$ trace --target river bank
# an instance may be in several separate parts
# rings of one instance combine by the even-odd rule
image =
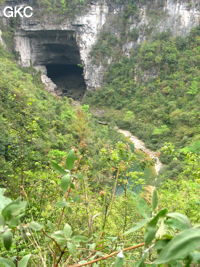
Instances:
[[[160,160],[158,154],[160,153],[151,150],[147,148],[146,147],[144,142],[136,137],[137,136],[132,135],[129,131],[125,130],[124,130],[117,128],[117,131],[122,134],[126,137],[134,144],[135,148],[135,149],[143,151],[146,154],[152,159],[155,161],[155,165],[154,167],[157,175],[158,175],[163,166],[163,165]]]

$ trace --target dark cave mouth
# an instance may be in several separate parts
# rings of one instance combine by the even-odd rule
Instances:
[[[83,67],[82,67],[78,64],[52,64],[52,63],[46,65],[47,72],[47,76],[57,85],[57,93],[62,96],[65,96],[73,98],[75,100],[81,100],[83,97],[85,93],[86,89],[86,84],[84,78],[84,72]]]
[[[84,78],[84,70],[80,63],[82,63],[80,53],[80,49],[77,43],[75,31],[71,30],[37,30],[35,31],[30,31],[26,32],[26,37],[28,37],[30,41],[30,45],[32,53],[32,57],[31,61],[34,66],[45,66],[47,71],[47,76],[56,84],[57,88],[55,91],[57,95],[70,97],[75,100],[81,100],[85,94],[86,88],[86,84]]]

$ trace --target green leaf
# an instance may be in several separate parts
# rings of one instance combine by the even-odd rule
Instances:
[[[29,224],[29,228],[30,228],[35,231],[40,231],[43,227],[44,226],[34,221],[30,223]]]
[[[5,225],[5,221],[3,216],[1,214],[0,217],[0,226],[1,226]]]
[[[11,199],[4,196],[5,189],[4,188],[0,188],[0,212],[11,202],[13,201]]]
[[[144,238],[146,245],[148,245],[154,238],[156,234],[157,230],[157,224],[160,218],[165,216],[167,213],[167,209],[164,209],[160,211],[159,210],[158,214],[151,219],[147,226]]]
[[[12,260],[0,257],[0,267],[15,267],[15,265],[13,261]]]
[[[192,252],[191,254],[190,252],[189,258],[190,258],[192,263],[200,263],[200,252]]]
[[[142,260],[136,263],[136,267],[146,267],[146,263],[145,265],[144,260],[143,258]]]
[[[169,218],[166,222],[166,224],[167,224],[175,228],[175,229],[184,230],[190,228],[191,228],[191,224],[190,221],[187,216],[184,215],[180,213],[175,212],[173,213],[168,213],[167,216]]]
[[[151,212],[151,211],[145,200],[137,195],[136,196],[137,200],[138,198],[140,199],[136,202],[136,206],[138,211],[145,219],[150,218]]]
[[[124,233],[124,235],[127,235],[136,231],[140,229],[146,225],[149,221],[149,219],[144,219],[142,220],[135,225],[135,226]]]
[[[70,207],[70,203],[66,202],[68,201],[62,200],[64,201],[60,201],[55,204],[57,208],[58,207],[59,208]]]
[[[72,188],[70,189],[75,189],[75,186],[72,182],[70,186]]]
[[[68,190],[68,189],[71,183],[71,178],[69,174],[65,175],[61,178],[60,186],[64,193],[65,192]]]
[[[64,229],[63,227],[63,232],[66,238],[67,238],[71,237],[72,233],[72,229],[70,225],[69,224],[65,224]]]
[[[153,264],[148,264],[143,261],[141,262],[140,262],[135,266],[133,267],[159,267],[157,265]],[[174,265],[172,266],[167,266],[170,267],[176,267]],[[162,267],[167,267],[165,266],[159,266]]]
[[[157,190],[155,190],[153,191],[152,202],[152,209],[155,210],[157,208],[158,204],[158,197]]]
[[[166,224],[165,223],[166,218],[161,218],[160,220],[158,229],[156,233],[156,239],[163,239],[164,236],[165,238],[168,233],[168,228]]]
[[[165,247],[166,247],[167,243],[171,240],[160,240],[156,241],[154,248],[155,249],[156,249],[159,254],[161,250]]]
[[[58,231],[54,232],[52,235],[51,233],[51,237],[57,241],[58,243],[58,244],[62,245],[66,245],[67,240],[65,236],[63,231]]]
[[[158,258],[155,262],[155,264],[161,264],[177,260],[186,258],[189,254],[191,252],[200,247],[200,229],[196,229],[192,228],[193,229],[189,229],[185,230],[174,237],[166,246],[161,252]]]
[[[73,169],[75,160],[77,160],[77,156],[75,154],[74,150],[70,150],[70,152],[68,154],[66,161],[66,169],[71,170]]]
[[[52,161],[51,164],[55,171],[56,171],[60,174],[62,175],[66,174],[66,172],[64,168],[63,168],[54,161]]]
[[[76,235],[72,237],[72,240],[75,242],[87,242],[88,240],[89,239],[85,236],[80,235]]]
[[[19,261],[18,266],[19,267],[27,267],[28,265],[29,260],[31,256],[31,254],[29,254],[25,256]]]
[[[9,229],[5,231],[2,235],[4,247],[7,249],[5,250],[10,250],[12,243],[13,235],[10,229]]]
[[[74,254],[76,252],[76,248],[75,244],[71,242],[67,242],[67,247],[69,251],[70,254]]]
[[[9,224],[10,227],[16,227],[19,223],[20,218],[25,214],[25,211],[27,203],[28,202],[22,201],[19,199],[17,199],[6,206],[2,211],[2,216],[3,216],[5,221]]]
[[[124,256],[122,251],[120,252],[119,252],[116,258],[116,260],[114,266],[115,267],[122,267],[124,264]]]

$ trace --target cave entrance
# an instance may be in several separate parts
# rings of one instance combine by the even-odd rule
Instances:
[[[69,97],[73,98],[75,100],[81,100],[83,97],[86,90],[86,86],[84,78],[83,68],[78,64],[79,65],[69,64],[55,64],[51,63],[46,65],[47,72],[47,76],[57,85],[58,94]]]
[[[82,65],[79,48],[77,44],[75,32],[72,30],[37,30],[35,31],[29,31],[25,33],[26,38],[29,37],[31,56],[31,62],[33,66],[38,67],[46,67],[47,72],[47,76],[56,84],[57,88],[57,94],[61,96],[67,96],[72,98],[76,100],[81,100],[84,95],[86,88],[86,84],[84,78],[84,71]]]

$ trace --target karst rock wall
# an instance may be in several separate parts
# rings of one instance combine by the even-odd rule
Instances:
[[[50,48],[55,47],[57,50],[58,56],[61,60],[65,52],[69,55],[64,59],[67,60],[71,55],[76,65],[81,63],[84,67],[84,76],[88,91],[101,87],[104,72],[104,68],[101,63],[97,64],[93,62],[90,53],[94,44],[97,42],[100,32],[106,28],[118,35],[117,24],[112,25],[113,17],[117,22],[117,17],[124,8],[124,4],[116,4],[111,1],[97,0],[91,2],[84,12],[79,12],[73,17],[67,16],[61,19],[55,14],[45,15],[39,18],[34,6],[34,14],[32,18],[24,18],[19,21],[15,33],[15,48],[19,55],[19,60],[22,66],[34,66],[41,70],[45,75],[45,69],[41,58],[46,52],[46,57],[51,57]],[[144,30],[148,27],[152,27],[153,33],[170,30],[173,35],[187,35],[193,27],[199,25],[200,19],[200,0],[184,1],[186,0],[149,0],[141,4],[139,0],[137,4],[138,7],[137,16],[130,16],[129,21],[129,25],[127,31],[137,27],[138,31],[138,36],[137,40],[129,40],[124,42],[122,50],[128,57],[129,51],[149,37]],[[41,47],[47,46],[48,38],[51,45],[46,51],[41,51]],[[149,14],[150,9],[156,11],[156,21],[155,14]],[[64,44],[60,49],[64,51],[59,53],[59,45]],[[3,24],[7,23],[8,19],[3,18]],[[0,42],[2,42],[2,38],[0,33]],[[80,55],[80,60],[78,60],[78,52]],[[0,15],[2,18],[2,6]],[[66,47],[63,46],[66,41]]]

